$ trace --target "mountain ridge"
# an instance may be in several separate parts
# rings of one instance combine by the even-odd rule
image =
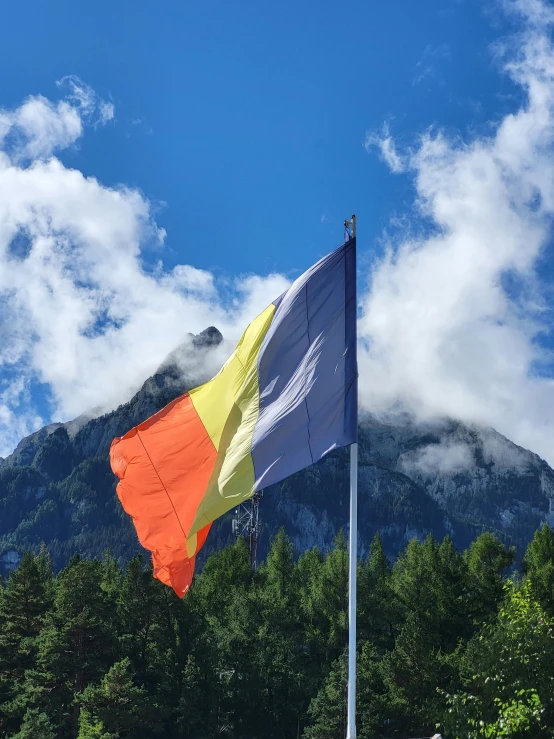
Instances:
[[[554,471],[537,455],[514,444],[493,429],[467,425],[451,419],[420,422],[403,413],[379,418],[364,412],[359,423],[359,555],[364,555],[375,532],[379,530],[387,556],[394,558],[410,537],[450,536],[461,549],[481,530],[489,530],[521,551],[543,521],[554,525]],[[100,416],[82,415],[67,423],[52,423],[20,441],[14,452],[0,463],[0,574],[12,568],[25,549],[38,549],[43,541],[51,553],[56,567],[61,568],[76,551],[85,556],[98,556],[108,547],[122,563],[142,550],[130,521],[117,500],[114,477],[109,466],[108,451],[112,441],[203,380],[201,368],[210,354],[224,339],[214,326],[195,336],[189,334],[126,404]],[[339,530],[348,526],[348,451],[341,449],[309,468],[264,491],[261,512],[260,554],[264,556],[271,536],[283,525],[298,552],[314,547],[328,549]],[[232,541],[231,512],[215,522],[201,558]]]

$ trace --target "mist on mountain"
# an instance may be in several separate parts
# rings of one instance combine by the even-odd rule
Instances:
[[[487,530],[522,551],[542,522],[554,523],[554,471],[538,455],[517,446],[491,428],[472,426],[447,418],[423,422],[406,412],[399,411],[375,416],[363,411],[359,426],[359,554],[364,556],[375,533],[379,530],[386,553],[393,559],[412,537],[450,535],[457,547],[465,547],[481,531]],[[188,335],[129,401],[108,414],[86,413],[67,423],[51,424],[23,439],[12,454],[0,463],[0,571],[5,573],[15,566],[25,550],[37,551],[44,541],[57,568],[63,567],[74,553],[96,558],[108,548],[122,564],[142,550],[129,517],[123,512],[115,492],[116,480],[109,465],[108,452],[112,439],[125,433],[184,392],[208,379],[221,358],[224,341],[218,329],[212,326],[196,336]],[[329,454],[325,460],[265,490],[261,506],[260,557],[265,555],[271,538],[282,525],[292,540],[297,553],[316,547],[327,551],[340,529],[347,529],[349,469],[348,450],[344,449]],[[232,542],[231,512],[216,521],[200,558],[200,564],[210,552]]]

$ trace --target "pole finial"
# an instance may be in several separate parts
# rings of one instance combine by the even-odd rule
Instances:
[[[345,233],[345,241],[349,240],[356,237],[356,215],[353,213],[350,219],[345,219],[344,223]]]

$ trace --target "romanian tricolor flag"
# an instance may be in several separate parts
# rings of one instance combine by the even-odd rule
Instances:
[[[268,306],[246,329],[232,355],[212,380],[182,395],[153,416],[111,443],[110,456],[112,470],[118,477],[117,494],[125,511],[132,517],[141,544],[152,552],[155,576],[182,597],[192,582],[195,556],[205,541],[213,521],[257,492],[320,460],[331,450],[351,444],[357,439],[356,279],[355,238],[351,239],[300,276],[285,293]]]

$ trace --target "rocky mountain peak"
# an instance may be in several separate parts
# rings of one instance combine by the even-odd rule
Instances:
[[[542,522],[554,523],[554,471],[543,460],[488,428],[472,427],[451,419],[424,423],[403,414],[377,418],[365,413],[360,420],[359,447],[359,552],[364,555],[375,532],[379,530],[387,555],[394,557],[411,537],[450,535],[457,546],[464,547],[480,532],[486,529],[522,551]],[[53,424],[24,439],[13,454],[0,464],[0,570],[12,568],[25,549],[38,549],[44,540],[57,567],[62,567],[76,551],[85,556],[100,556],[107,547],[122,561],[141,551],[132,524],[119,505],[108,457],[111,441],[159,410],[175,398],[209,378],[215,353],[224,338],[213,325],[197,335],[188,334],[130,400],[104,416],[85,414],[66,424]],[[339,530],[348,526],[348,450],[338,450],[317,464],[264,491],[261,509],[262,531],[259,553],[263,556],[272,535],[283,525],[299,552],[314,546],[324,549],[330,545]],[[202,556],[232,541],[231,513],[215,522]]]

